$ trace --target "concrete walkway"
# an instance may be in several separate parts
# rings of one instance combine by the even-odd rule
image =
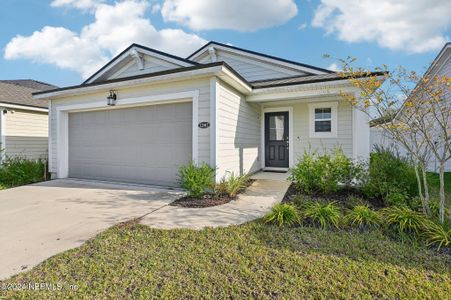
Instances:
[[[169,229],[180,228],[201,229],[205,227],[217,227],[241,224],[263,216],[271,209],[273,205],[281,201],[289,186],[289,182],[286,179],[287,175],[278,173],[259,173],[252,177],[257,179],[243,194],[239,195],[238,199],[223,205],[205,208],[186,208],[166,205],[158,210],[148,214],[142,218],[141,223],[154,228]]]

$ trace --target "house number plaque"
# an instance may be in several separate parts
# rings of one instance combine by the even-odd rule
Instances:
[[[208,122],[200,122],[198,125],[198,127],[204,129],[210,127],[210,123]]]

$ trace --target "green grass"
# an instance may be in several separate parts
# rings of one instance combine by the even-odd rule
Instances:
[[[265,225],[260,221],[244,225],[198,231],[188,230],[157,230],[133,223],[121,224],[102,233],[79,248],[54,256],[28,272],[16,276],[3,283],[19,283],[40,282],[63,285],[63,289],[59,291],[0,291],[0,297],[13,298],[153,298],[235,298],[350,299],[386,298],[393,299],[446,299],[451,293],[451,256],[437,253],[419,246],[396,242],[384,236],[377,230],[364,233],[356,232],[322,230],[311,227],[300,227],[292,228]],[[76,292],[67,288],[70,284],[78,286]]]

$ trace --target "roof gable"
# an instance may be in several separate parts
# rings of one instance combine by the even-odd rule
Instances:
[[[132,44],[109,62],[85,81],[83,84],[106,81],[106,80],[151,73],[156,72],[197,65],[197,63],[183,58],[137,44]]]
[[[270,79],[292,76],[307,75],[317,75],[333,73],[335,72],[328,70],[268,55],[212,41],[207,44],[189,56],[188,59],[201,63],[220,61],[224,61],[230,65],[245,78],[250,81]]]

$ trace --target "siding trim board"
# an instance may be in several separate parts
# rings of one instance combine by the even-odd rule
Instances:
[[[112,109],[108,106],[107,108],[105,100],[78,104],[61,105],[56,108],[57,154],[57,178],[67,178],[69,174],[68,165],[69,156],[68,133],[68,114],[71,112],[75,112],[105,109]],[[198,161],[198,129],[197,125],[198,119],[198,105],[199,89],[185,92],[172,93],[149,96],[121,99],[118,102],[115,109],[148,105],[153,105],[167,103],[172,103],[192,101],[193,105],[192,138],[192,157],[193,161]]]

